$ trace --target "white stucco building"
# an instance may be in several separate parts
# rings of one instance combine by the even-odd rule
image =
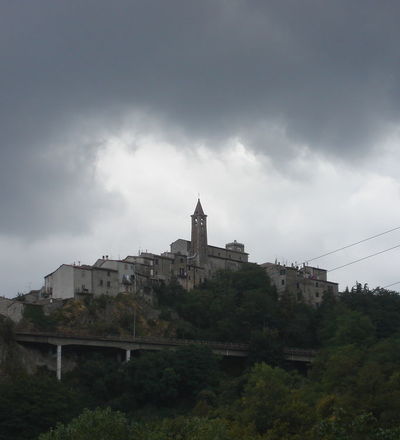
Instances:
[[[59,268],[45,277],[44,294],[56,299],[65,299],[88,295],[98,296],[103,294],[115,296],[118,292],[118,271],[111,268],[106,268],[84,265],[76,265],[62,264]]]

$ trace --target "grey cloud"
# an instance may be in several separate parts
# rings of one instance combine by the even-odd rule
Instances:
[[[398,3],[386,2],[378,8],[376,2],[366,1],[361,9],[358,2],[275,1],[267,2],[182,1],[112,2],[99,0],[78,4],[44,1],[33,4],[12,6],[14,14],[3,14],[3,34],[15,36],[5,48],[10,67],[10,93],[14,94],[18,83],[17,105],[28,99],[34,108],[42,102],[42,113],[49,109],[57,114],[114,105],[144,106],[155,112],[167,115],[178,124],[201,135],[228,133],[251,126],[252,121],[281,117],[295,137],[302,135],[306,141],[337,145],[349,138],[360,139],[369,138],[375,127],[374,121],[398,116],[398,78],[399,72],[397,42],[400,36],[396,20]],[[20,33],[9,29],[19,24]]]
[[[75,231],[87,229],[94,215],[106,207],[101,189],[96,188],[91,173],[93,155],[96,149],[96,133],[90,142],[94,147],[89,148],[76,137],[76,150],[87,157],[68,168],[71,152],[61,150],[63,135],[87,117],[98,117],[112,127],[124,111],[135,110],[162,119],[191,138],[218,141],[227,137],[239,136],[261,151],[278,155],[269,142],[263,142],[263,127],[278,121],[291,139],[307,144],[310,148],[338,156],[353,156],[367,153],[387,122],[397,121],[399,116],[399,59],[397,47],[400,35],[397,19],[400,7],[398,2],[348,1],[327,2],[283,0],[251,2],[238,1],[127,1],[90,0],[82,2],[40,0],[35,2],[5,1],[0,15],[1,95],[0,117],[1,203],[0,233],[27,233],[26,218],[30,219],[28,230],[33,233],[59,229]],[[84,212],[79,217],[69,218],[62,214],[62,207],[68,212]],[[60,155],[50,156],[53,151],[60,151]]]
[[[106,194],[97,188],[93,170],[95,148],[87,145],[79,148],[63,148],[58,145],[54,147],[44,147],[30,144],[30,148],[17,148],[9,153],[2,161],[1,165],[0,182],[1,191],[0,196],[1,211],[0,222],[0,235],[17,235],[27,237],[37,237],[56,233],[79,234],[86,232],[90,229],[92,219],[107,215],[121,203],[116,195]]]

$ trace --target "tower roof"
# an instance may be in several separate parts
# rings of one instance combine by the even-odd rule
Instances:
[[[201,204],[200,200],[199,198],[193,215],[200,215],[204,216],[205,215]]]

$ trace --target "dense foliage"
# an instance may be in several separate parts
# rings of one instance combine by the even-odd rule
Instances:
[[[38,375],[29,377],[24,375],[0,382],[0,440],[24,440],[32,439],[58,422],[70,420],[74,416],[78,415],[83,408],[79,393],[68,386],[47,375]]]
[[[240,270],[236,272],[228,271],[221,271],[211,280],[207,281],[201,286],[188,292],[183,289],[176,283],[160,287],[157,291],[159,303],[164,311],[163,317],[168,315],[167,311],[173,311],[179,316],[178,325],[178,336],[187,338],[226,341],[238,341],[249,342],[267,330],[277,330],[284,345],[309,347],[316,344],[316,326],[314,310],[306,305],[296,302],[289,296],[278,299],[275,287],[272,286],[266,272],[259,266],[255,264],[247,264]],[[172,312],[169,316],[175,316]]]
[[[189,346],[180,348],[175,351],[148,352],[127,363],[121,364],[115,360],[105,359],[99,356],[93,357],[86,360],[72,373],[66,376],[65,381],[73,387],[82,391],[89,397],[91,406],[106,405],[126,411],[132,411],[148,406],[159,408],[164,407],[171,407],[171,402],[179,402],[183,405],[193,406],[199,392],[207,390],[212,392],[219,383],[220,373],[218,360],[207,347]]]
[[[172,351],[149,352],[136,355],[127,364],[108,357],[86,355],[77,368],[59,383],[43,374],[31,377],[17,375],[4,377],[0,387],[0,439],[34,439],[41,433],[40,440],[76,439],[181,440],[396,440],[400,437],[400,298],[398,294],[380,288],[373,290],[359,284],[336,297],[326,296],[318,309],[294,302],[289,296],[279,298],[262,269],[255,265],[249,265],[238,272],[221,272],[217,277],[191,292],[185,292],[175,283],[159,288],[158,299],[164,321],[172,321],[182,337],[191,338],[249,342],[251,351],[247,364],[243,364],[240,370],[220,360],[203,346],[190,346]],[[316,348],[319,354],[307,372],[284,360],[284,346]],[[12,331],[3,323],[5,339],[12,341]]]

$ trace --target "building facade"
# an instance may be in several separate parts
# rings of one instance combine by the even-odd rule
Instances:
[[[45,276],[45,283],[42,292],[42,297],[47,297],[57,299],[65,299],[77,297],[83,297],[87,295],[99,296],[104,294],[114,296],[118,293],[118,270],[87,265],[75,265],[63,264],[53,272]]]
[[[244,250],[244,245],[235,241],[229,243],[223,248],[209,245],[207,237],[207,216],[204,212],[199,198],[191,218],[191,240],[177,239],[170,246],[170,250],[159,255],[147,252],[142,252],[137,256],[128,256],[122,260],[109,259],[107,255],[100,258],[92,265],[75,265],[63,264],[57,269],[45,277],[45,283],[41,296],[56,299],[65,299],[89,295],[98,296],[103,294],[115,296],[119,293],[138,293],[151,301],[153,287],[171,280],[176,279],[184,289],[189,290],[200,284],[219,270],[238,270],[243,263],[248,262],[248,255]]]
[[[288,266],[275,263],[265,263],[260,265],[265,269],[277,291],[280,296],[287,294],[292,295],[298,302],[304,302],[313,306],[318,307],[322,301],[324,294],[329,293],[334,295],[338,295],[338,283],[332,282],[327,280],[327,270],[305,265],[301,267],[294,265]]]
[[[118,293],[133,293],[135,290],[135,267],[134,263],[128,261],[122,260],[117,260],[109,259],[108,256],[104,256],[97,260],[93,266],[100,269],[105,269],[114,271],[117,273],[118,283],[117,281],[118,287],[117,286]]]
[[[236,241],[226,244],[225,248],[209,245],[207,237],[207,217],[204,213],[200,200],[198,201],[191,219],[191,241],[179,239],[170,244],[170,255],[174,255],[174,274],[185,289],[189,290],[211,277],[219,270],[238,270],[244,263],[248,262],[248,255],[244,250],[244,245]]]
[[[144,286],[155,285],[161,282],[168,282],[174,277],[184,289],[190,290],[212,276],[219,270],[238,270],[242,264],[248,261],[248,255],[244,250],[244,245],[236,241],[229,243],[223,248],[209,245],[207,237],[207,219],[200,201],[198,199],[194,212],[191,216],[191,240],[177,239],[170,246],[170,250],[159,255],[151,253],[142,253],[138,256],[129,256],[123,261],[129,261],[135,264],[135,272],[138,284],[138,290],[143,289]]]
[[[40,293],[41,298],[65,299],[89,295],[116,295],[120,293],[134,293],[140,295],[151,303],[153,288],[175,278],[184,289],[191,290],[221,270],[237,270],[249,260],[243,244],[235,240],[221,247],[208,244],[207,217],[198,198],[191,220],[191,240],[177,239],[170,244],[170,250],[161,254],[142,252],[136,256],[130,255],[119,261],[104,256],[91,265],[75,265],[63,264],[56,270],[45,277],[45,284]],[[320,304],[325,293],[338,294],[338,284],[327,280],[327,270],[304,265],[300,267],[267,262],[261,265],[269,276],[279,295],[290,294],[297,300],[316,306]]]

